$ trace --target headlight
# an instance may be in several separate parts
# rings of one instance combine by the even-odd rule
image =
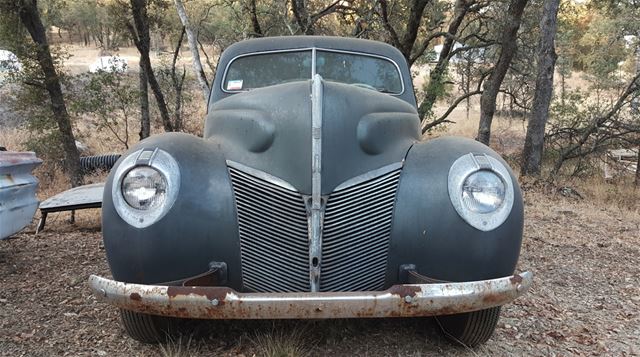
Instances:
[[[166,151],[159,149],[141,149],[125,157],[115,171],[111,188],[111,193],[115,210],[122,219],[130,225],[137,228],[145,228],[156,222],[169,212],[177,198],[181,183],[179,166],[175,159]]]
[[[160,206],[164,203],[166,194],[166,181],[160,172],[151,167],[145,166],[142,166],[131,169],[125,176],[122,181],[122,193],[125,200],[131,207],[141,210],[147,210],[156,208]]]
[[[490,231],[500,226],[508,217],[514,204],[514,185],[507,167],[496,159],[485,154],[474,154],[470,153],[459,158],[453,163],[449,171],[448,182],[449,197],[453,206],[460,217],[470,225],[481,231]]]
[[[462,199],[464,203],[471,211],[479,213],[489,213],[496,210],[504,203],[505,193],[505,187],[504,183],[500,177],[491,171],[486,170],[482,170],[471,174],[466,179],[463,184],[462,193]]]

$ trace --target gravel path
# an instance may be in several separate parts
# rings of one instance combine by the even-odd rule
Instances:
[[[432,319],[345,320],[339,321],[228,321],[208,323],[202,326],[207,336],[192,341],[183,353],[176,353],[178,342],[160,346],[140,344],[127,337],[121,329],[115,309],[95,301],[88,291],[86,280],[91,273],[109,275],[101,242],[97,213],[80,213],[75,227],[64,222],[62,215],[52,216],[46,231],[35,237],[32,229],[0,243],[0,356],[36,356],[69,355],[75,356],[228,355],[258,356],[266,354],[271,347],[285,345],[292,350],[313,355],[427,356],[444,354],[457,356],[494,355],[640,355],[640,213],[609,208],[599,208],[585,202],[527,192],[525,238],[519,267],[535,272],[535,283],[530,293],[505,307],[495,335],[487,344],[474,350],[452,346],[441,337]]]

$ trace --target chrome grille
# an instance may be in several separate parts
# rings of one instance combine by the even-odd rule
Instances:
[[[307,212],[303,197],[299,193],[276,184],[258,174],[253,175],[229,166],[236,200],[240,238],[243,283],[246,290],[261,292],[309,291],[309,253]],[[384,289],[388,248],[395,197],[400,174],[400,168],[334,192],[328,198],[323,222],[322,261],[320,291],[354,291],[379,290]]]
[[[388,249],[395,196],[400,174],[400,169],[393,171],[332,193],[328,200],[324,219],[322,245],[322,270],[320,284],[320,291],[354,291],[379,290],[384,287]]]
[[[310,291],[309,279],[307,214],[302,196],[298,193],[233,168],[229,167],[230,176],[233,184],[237,207],[241,250],[242,276],[245,289],[260,292],[277,292]]]

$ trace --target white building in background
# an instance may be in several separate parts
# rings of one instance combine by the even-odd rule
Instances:
[[[89,73],[96,73],[100,71],[112,73],[126,73],[128,69],[128,64],[127,60],[118,56],[101,56],[93,63],[89,67]]]
[[[634,46],[639,45],[637,41],[637,36],[633,35],[626,35],[624,36],[623,36],[625,44],[626,49],[630,49]]]
[[[9,51],[0,49],[0,72],[7,72],[14,71],[18,72],[22,70],[22,65],[17,56],[13,53]]]
[[[450,59],[450,63],[456,64],[468,61],[475,63],[481,63],[485,62],[485,53],[486,48],[474,48],[466,50],[455,55]],[[433,49],[435,53],[435,61],[436,63],[439,59],[443,49],[443,45],[435,45]],[[465,45],[455,41],[452,51],[465,47]]]

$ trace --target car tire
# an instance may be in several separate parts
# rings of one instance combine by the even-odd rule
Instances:
[[[450,315],[437,316],[436,320],[443,332],[445,336],[454,342],[469,347],[474,347],[482,344],[489,340],[496,328],[500,313],[500,306],[492,308],[466,313]]]
[[[170,336],[175,328],[175,318],[166,317],[140,313],[124,309],[120,309],[120,312],[122,324],[125,330],[133,339],[146,343],[154,343],[163,342]]]

